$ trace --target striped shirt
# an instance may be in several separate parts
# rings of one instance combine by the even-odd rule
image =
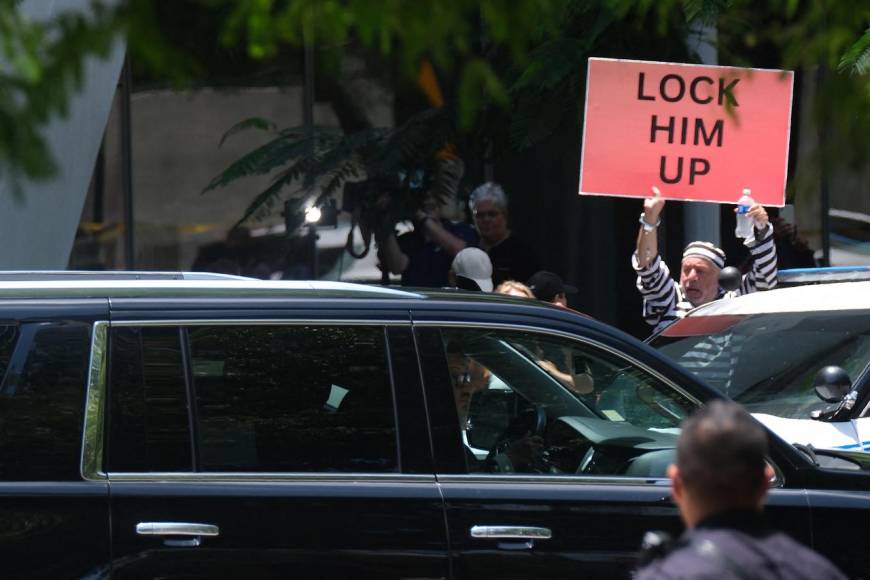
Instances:
[[[682,288],[671,276],[667,266],[658,255],[645,269],[639,266],[637,252],[632,255],[632,264],[638,276],[636,285],[643,299],[643,315],[646,322],[654,328],[654,333],[660,331],[678,319],[682,318],[694,307],[684,296]],[[777,282],[777,262],[776,249],[773,238],[773,229],[770,223],[762,230],[755,229],[755,236],[744,241],[751,253],[752,263],[751,270],[743,276],[740,287],[736,290],[727,292],[720,288],[716,299],[738,296],[760,290],[774,289]]]

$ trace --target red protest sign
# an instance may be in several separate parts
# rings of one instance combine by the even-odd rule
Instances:
[[[580,183],[580,194],[634,197],[649,197],[652,185],[658,186],[665,198],[674,199],[736,203],[744,188],[751,188],[754,201],[765,205],[784,206],[791,111],[793,72],[786,71],[589,58]]]

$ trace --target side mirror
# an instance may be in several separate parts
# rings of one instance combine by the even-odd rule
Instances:
[[[742,281],[742,275],[737,267],[729,266],[722,269],[719,274],[719,284],[725,291],[733,291],[738,289]]]
[[[826,366],[819,371],[816,376],[814,382],[815,393],[819,398],[828,403],[836,403],[842,401],[852,388],[852,382],[847,372],[842,368],[838,366]]]

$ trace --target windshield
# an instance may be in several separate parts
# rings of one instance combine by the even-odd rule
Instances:
[[[816,374],[823,366],[836,365],[845,369],[854,382],[858,379],[870,360],[870,315],[864,310],[802,313],[778,313],[738,316],[694,316],[678,321],[652,340],[651,345],[712,386],[743,404],[753,413],[765,413],[787,418],[808,418],[813,410],[827,410],[831,407],[816,396],[813,383]]]

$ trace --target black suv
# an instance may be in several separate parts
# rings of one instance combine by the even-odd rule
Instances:
[[[503,296],[443,291],[422,293],[337,283],[290,283],[133,274],[110,276],[64,274],[0,278],[0,522],[0,553],[4,578],[454,578],[627,577],[644,531],[657,528],[679,533],[680,525],[665,477],[681,419],[716,393],[647,346],[618,331],[570,311]],[[774,523],[830,556],[853,577],[867,574],[870,556],[860,540],[864,509],[870,508],[870,480],[860,459],[830,455],[823,464],[774,437],[770,462],[777,473],[767,510]]]

